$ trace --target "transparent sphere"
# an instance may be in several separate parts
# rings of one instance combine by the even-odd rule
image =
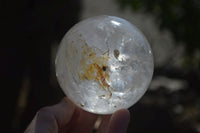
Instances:
[[[98,114],[110,114],[122,108],[128,108],[134,104],[140,99],[147,89],[152,77],[153,71],[153,56],[148,41],[136,27],[124,19],[112,16],[102,15],[104,16],[98,16],[87,19],[80,22],[71,28],[66,34],[61,42],[56,59],[56,74],[60,85],[65,94],[79,107],[87,111]]]

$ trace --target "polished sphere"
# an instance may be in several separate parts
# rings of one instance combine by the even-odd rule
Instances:
[[[65,94],[79,107],[87,111],[98,114],[110,114],[122,108],[128,108],[137,102],[143,95],[147,89],[151,80],[153,72],[153,56],[148,42],[141,32],[133,25],[124,19],[118,17],[102,15],[90,18],[82,21],[72,27],[63,38],[59,47],[56,59],[56,75],[60,85]]]

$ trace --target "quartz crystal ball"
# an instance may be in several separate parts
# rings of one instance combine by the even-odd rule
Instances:
[[[122,108],[128,108],[137,102],[143,95],[147,89],[152,77],[153,71],[153,56],[148,42],[141,32],[134,25],[123,19],[118,17],[102,15],[94,17],[81,21],[70,29],[63,38],[59,47],[56,59],[56,75],[59,83],[62,89],[69,99],[81,108],[87,111],[98,114],[110,114]]]

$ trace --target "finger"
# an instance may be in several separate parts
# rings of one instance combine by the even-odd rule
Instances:
[[[125,133],[127,129],[130,118],[130,114],[128,110],[126,109],[123,109],[119,110],[112,115],[110,119],[108,127],[106,133]]]
[[[107,129],[109,122],[109,121],[111,117],[111,115],[106,115],[102,117],[102,120],[97,132],[98,133],[105,133]]]
[[[75,109],[75,108],[74,104],[70,102],[66,97],[64,100],[63,100],[59,103],[53,106],[45,107],[40,110],[36,115],[34,122],[34,124],[30,124],[31,127],[27,129],[36,129],[35,130],[35,132],[47,132],[51,133],[58,132],[58,129],[63,126],[67,124],[70,120],[72,116]],[[26,130],[28,131],[25,133],[30,133],[30,130]]]
[[[79,117],[75,123],[74,123],[72,128],[71,126],[71,132],[76,133],[91,133],[94,127],[95,122],[98,116],[98,115],[85,111],[79,108],[78,107],[79,113]]]
[[[37,133],[35,131],[36,117],[35,115],[34,117],[30,124],[25,131],[25,133]]]

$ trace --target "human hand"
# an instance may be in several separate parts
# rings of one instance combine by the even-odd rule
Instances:
[[[25,133],[92,133],[94,126],[95,123],[97,119],[98,115],[87,112],[75,106],[69,99],[65,98],[64,98],[61,102],[55,105],[47,107],[40,109],[26,130]],[[106,115],[102,117],[102,121],[97,131],[97,133],[125,133],[129,122],[130,116],[129,111],[126,109],[122,109],[117,111],[113,114],[111,115]]]

